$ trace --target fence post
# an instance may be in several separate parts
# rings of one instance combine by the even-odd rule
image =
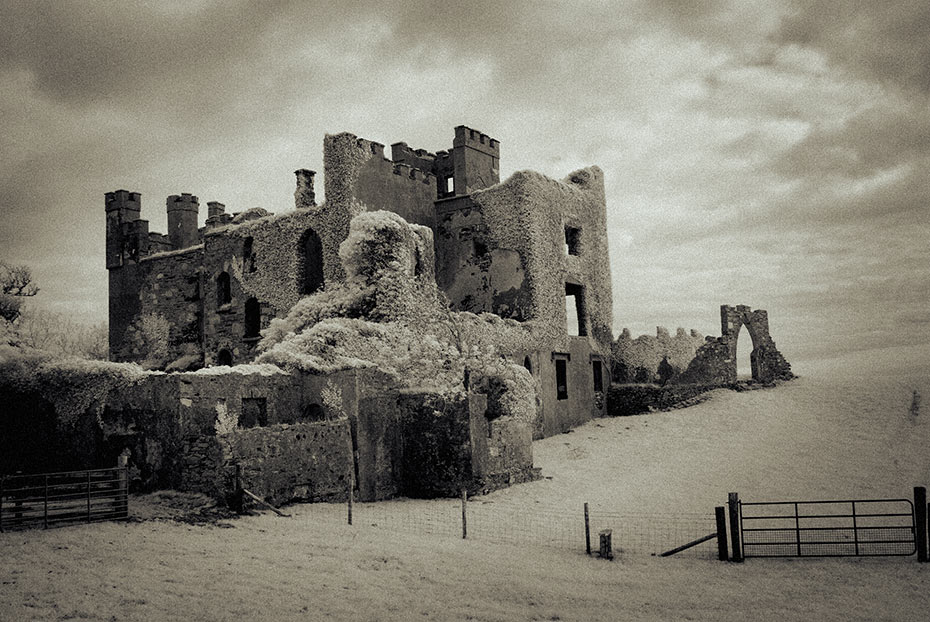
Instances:
[[[118,506],[118,514],[124,518],[128,518],[128,462],[129,456],[125,453],[118,456],[117,464],[118,490],[119,497]]]
[[[233,499],[234,511],[240,514],[244,511],[244,497],[241,476],[241,464],[235,464],[234,487],[234,495]]]
[[[354,488],[353,479],[350,475],[349,482],[348,498],[347,509],[347,517],[348,525],[353,525],[353,506]]]
[[[464,488],[462,491],[462,538],[465,539],[467,538],[467,517],[466,512],[467,492]]]
[[[915,540],[917,551],[917,561],[925,564],[928,560],[928,552],[927,548],[928,544],[927,504],[926,487],[919,486],[914,488],[915,529],[916,527]]]
[[[740,542],[739,501],[738,493],[734,492],[728,493],[728,499],[730,526],[732,547],[732,554],[731,561],[736,562],[742,562],[743,560]]]
[[[585,502],[584,505],[585,537],[586,539],[586,551],[587,555],[591,556],[590,528],[589,519],[589,507],[587,502]]]
[[[724,506],[715,506],[715,516],[717,536],[718,552],[718,559],[721,561],[727,561],[728,557],[727,532],[726,529],[726,512]]]

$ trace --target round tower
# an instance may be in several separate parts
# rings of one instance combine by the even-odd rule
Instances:
[[[167,213],[169,242],[174,249],[181,249],[190,247],[199,243],[198,226],[199,197],[186,193],[168,196],[166,205]]]

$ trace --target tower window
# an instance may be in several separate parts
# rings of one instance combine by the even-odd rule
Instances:
[[[313,293],[324,286],[322,246],[321,239],[313,229],[308,229],[303,235],[300,246],[300,257],[299,268],[301,272],[299,283],[299,293],[304,295]]]
[[[253,237],[249,236],[244,240],[243,249],[243,267],[246,272],[255,272],[255,255],[253,249],[253,244],[254,242]]]
[[[216,282],[217,288],[217,306],[219,307],[231,302],[231,296],[230,277],[227,272],[223,272],[218,275]]]
[[[565,246],[566,254],[571,255],[580,255],[580,244],[581,230],[573,227],[565,227]]]
[[[446,178],[445,183],[446,181],[446,194],[454,194],[454,177],[451,176]]]
[[[601,362],[597,360],[592,361],[593,376],[594,392],[603,392],[603,372]]]
[[[584,286],[572,283],[566,283],[565,290],[566,326],[567,334],[573,336],[584,336],[587,334],[586,329],[586,310],[584,298]]]
[[[261,320],[261,311],[260,304],[257,299],[253,297],[248,299],[245,304],[245,323],[244,338],[256,338],[260,336]]]

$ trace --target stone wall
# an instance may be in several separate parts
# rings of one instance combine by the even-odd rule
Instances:
[[[642,335],[633,340],[628,329],[624,328],[612,347],[612,359],[611,380],[616,383],[639,383],[668,382],[686,369],[705,340],[701,334],[693,329],[688,335],[683,328],[678,328],[675,336],[671,337],[667,329],[663,327],[657,327],[656,336]]]

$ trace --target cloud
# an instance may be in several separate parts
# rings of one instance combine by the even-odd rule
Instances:
[[[98,322],[106,308],[102,194],[120,187],[141,192],[151,231],[165,231],[164,197],[183,191],[226,203],[231,212],[259,205],[278,212],[291,207],[295,168],[322,170],[322,134],[347,130],[384,143],[399,141],[430,150],[449,148],[453,126],[467,123],[502,140],[502,175],[527,167],[558,178],[583,165],[598,164],[606,174],[616,326],[651,332],[658,323],[716,333],[719,304],[744,303],[768,309],[782,349],[816,347],[824,308],[849,318],[848,334],[888,321],[924,330],[918,295],[928,287],[926,244],[930,123],[927,104],[926,3],[884,4],[770,1],[587,0],[569,3],[413,0],[405,2],[311,2],[7,3],[0,21],[0,155],[1,245],[4,258],[33,265],[47,305],[76,309]]]

